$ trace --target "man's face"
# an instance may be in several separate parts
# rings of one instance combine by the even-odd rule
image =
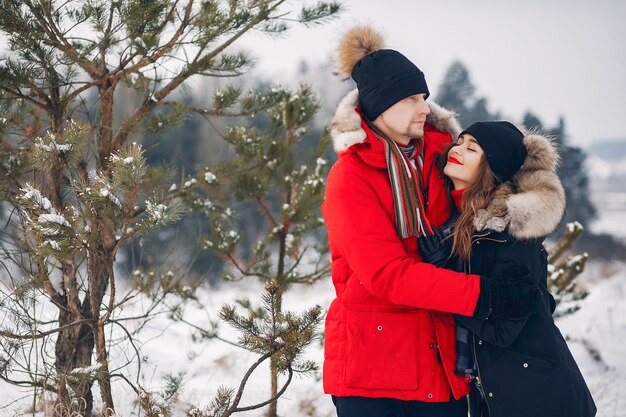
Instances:
[[[401,144],[408,144],[411,138],[421,138],[423,135],[426,116],[431,112],[425,101],[427,95],[423,94],[417,94],[408,97],[398,102],[389,108],[384,112],[374,121],[374,125],[376,126],[391,139]]]

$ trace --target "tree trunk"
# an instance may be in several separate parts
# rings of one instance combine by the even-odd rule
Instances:
[[[69,406],[70,399],[67,384],[72,382],[72,387],[77,396],[84,399],[86,407],[84,414],[88,417],[92,416],[93,400],[91,392],[91,384],[90,380],[67,381],[66,374],[76,368],[91,366],[91,358],[94,346],[94,339],[91,324],[84,324],[70,327],[58,333],[55,348],[55,369],[59,377],[57,401]],[[73,259],[65,259],[62,266],[64,295],[62,302],[59,306],[59,327],[67,325],[81,319],[89,318],[89,309],[85,304],[80,302],[76,277],[76,269]]]
[[[69,397],[66,374],[76,368],[90,366],[94,343],[92,328],[88,325],[77,325],[59,332],[56,343],[55,350],[55,365],[56,371],[59,376],[57,402],[63,403],[64,405],[69,406],[71,399]],[[72,386],[78,397],[84,399],[86,408],[83,413],[85,417],[91,417],[93,408],[93,397],[91,391],[91,382],[87,380],[83,380]],[[60,308],[59,317],[59,326],[63,326],[73,322],[82,318],[75,315],[66,308]]]
[[[114,258],[113,249],[115,245],[114,232],[108,222],[101,219],[94,219],[93,225],[97,225],[102,234],[101,245],[89,250],[88,270],[89,290],[88,294],[91,307],[91,312],[90,316],[94,321],[94,327],[95,331],[94,335],[97,358],[101,366],[100,370],[101,374],[98,380],[104,409],[102,415],[107,416],[113,415],[115,409],[112,394],[108,363],[108,359],[104,329],[104,323],[100,316],[100,309],[110,280],[113,279],[112,275]]]
[[[286,246],[286,238],[288,231],[288,226],[283,225],[279,240],[279,247],[278,264],[276,278],[276,284],[278,285],[279,289],[275,303],[274,309],[276,316],[282,313],[282,293],[286,290],[285,268]],[[278,392],[278,371],[275,356],[272,356],[270,360],[270,374],[271,384],[270,399],[276,396]],[[266,417],[277,417],[277,400],[273,400],[269,405]]]
[[[115,415],[115,411],[111,387],[111,383],[108,364],[108,357],[105,344],[104,327],[104,323],[99,321],[97,329],[97,354],[99,363],[101,363],[101,368],[102,376],[99,380],[99,385],[101,392],[102,399],[104,404],[104,409],[102,413],[103,417],[109,417]]]
[[[274,397],[278,391],[278,373],[276,367],[275,360],[274,356],[270,359],[271,383],[271,387],[270,398]],[[277,401],[274,401],[269,404],[267,412],[266,417],[277,417]]]
[[[100,125],[98,135],[99,142],[98,151],[99,162],[101,168],[106,168],[109,162],[108,159],[112,151],[115,151],[112,149],[113,123],[113,97],[115,86],[110,81],[106,81],[99,87],[100,103],[99,109],[100,117]]]
[[[101,244],[89,249],[88,264],[88,287],[83,303],[79,301],[76,278],[76,269],[70,259],[64,263],[64,285],[65,295],[64,302],[59,309],[59,327],[81,319],[91,319],[91,323],[67,328],[59,333],[55,348],[56,359],[55,364],[59,380],[57,401],[67,406],[71,400],[68,389],[68,383],[78,397],[85,399],[85,410],[80,413],[87,417],[91,417],[93,413],[92,381],[88,378],[76,381],[66,379],[67,373],[76,368],[91,366],[95,347],[97,360],[100,365],[98,381],[104,407],[103,416],[113,415],[115,410],[112,395],[104,328],[105,323],[100,318],[100,310],[111,276],[114,258],[111,251],[115,243],[111,228],[103,225],[102,221],[95,219],[93,224],[100,226],[103,238],[98,240]]]

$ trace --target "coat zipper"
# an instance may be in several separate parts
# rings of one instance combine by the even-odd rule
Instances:
[[[477,358],[476,349],[476,336],[472,333],[473,351],[474,359],[478,375],[477,374],[476,384],[481,394],[481,396],[486,403],[489,414],[490,417],[494,417],[491,411],[491,409],[488,401],[487,396],[484,390],[484,385],[482,385],[482,378],[480,373],[480,369]]]
[[[472,333],[473,354],[474,358],[474,362],[476,366],[477,372],[476,384],[479,391],[483,400],[485,401],[490,417],[494,417],[491,410],[484,388],[480,371],[476,350],[476,336]],[[481,240],[488,240],[497,242],[505,244],[506,240],[502,240],[489,238],[485,237],[490,233],[485,233],[487,234],[476,236],[478,238],[472,241],[472,245],[477,242]],[[471,274],[471,263],[466,261],[466,269],[468,274]]]

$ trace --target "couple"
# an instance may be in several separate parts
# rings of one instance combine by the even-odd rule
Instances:
[[[593,417],[596,412],[595,404],[563,337],[552,320],[554,301],[547,291],[547,255],[541,241],[557,227],[564,210],[564,193],[555,171],[559,159],[551,142],[541,135],[524,133],[509,122],[479,122],[460,132],[453,114],[426,100],[430,94],[423,73],[399,52],[382,48],[381,36],[366,26],[347,31],[339,46],[339,63],[344,76],[353,78],[358,87],[341,101],[332,122],[331,133],[339,157],[329,173],[323,206],[332,260],[332,279],[337,294],[328,311],[325,330],[324,391],[332,396],[339,417],[463,417],[468,415],[498,417]]]

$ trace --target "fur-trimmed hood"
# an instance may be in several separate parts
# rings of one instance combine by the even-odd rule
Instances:
[[[498,186],[494,198],[486,209],[480,210],[474,220],[475,231],[493,230],[499,232],[506,230],[514,238],[524,240],[544,237],[554,231],[561,220],[564,213],[566,203],[564,190],[556,171],[560,160],[555,147],[551,139],[536,132],[528,132],[523,128],[519,129],[524,133],[524,144],[527,150],[528,154],[521,167],[511,180]]]
[[[498,232],[507,231],[514,238],[524,240],[543,237],[553,232],[562,218],[565,207],[565,193],[556,171],[560,159],[551,139],[536,132],[529,132],[521,128],[525,135],[524,141],[528,154],[522,166],[512,179],[500,185],[496,191],[495,197],[487,208],[480,211],[474,220],[474,225],[477,232],[492,230]],[[366,138],[366,133],[361,126],[361,117],[355,110],[358,104],[358,90],[354,89],[340,101],[330,126],[330,131],[335,151],[339,153],[356,144],[363,143]],[[429,100],[430,113],[425,122],[437,130],[450,133],[453,139],[457,138],[461,130],[454,113]]]

